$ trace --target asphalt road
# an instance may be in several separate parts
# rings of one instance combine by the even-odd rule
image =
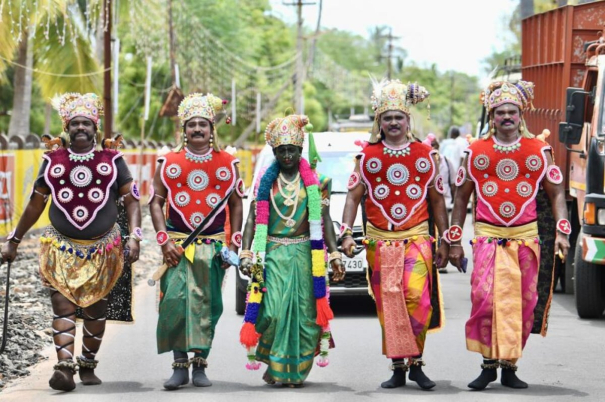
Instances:
[[[380,329],[370,297],[333,299],[332,303],[336,318],[332,325],[336,346],[330,353],[330,365],[323,369],[315,365],[303,389],[290,389],[265,385],[261,379],[264,367],[257,371],[245,370],[245,351],[237,341],[242,318],[234,313],[234,270],[229,271],[224,291],[224,313],[218,326],[207,372],[214,385],[208,388],[198,388],[188,385],[177,391],[165,391],[161,385],[171,374],[171,354],[157,355],[155,344],[155,328],[157,317],[155,308],[156,288],[143,283],[136,290],[136,323],[132,325],[109,325],[98,357],[100,361],[97,373],[104,382],[101,386],[84,387],[80,383],[74,392],[62,393],[51,390],[47,382],[55,362],[54,349],[44,351],[51,359],[32,368],[32,375],[14,382],[0,394],[0,401],[115,401],[168,401],[201,398],[206,401],[336,401],[399,400],[406,396],[423,400],[480,401],[566,401],[570,400],[605,401],[605,345],[605,320],[580,320],[576,315],[572,296],[558,293],[553,299],[548,337],[532,335],[520,361],[518,375],[531,386],[525,390],[512,390],[495,383],[483,392],[470,391],[466,385],[480,373],[481,356],[465,350],[464,325],[470,311],[470,263],[469,274],[459,274],[451,265],[448,274],[441,276],[445,303],[446,325],[442,331],[428,336],[425,354],[425,371],[438,385],[431,391],[421,391],[415,383],[408,383],[407,387],[391,390],[380,389],[380,383],[390,377],[389,362],[381,353]],[[465,234],[470,234],[469,220]]]

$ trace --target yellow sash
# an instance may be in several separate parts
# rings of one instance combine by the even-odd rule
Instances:
[[[366,237],[375,240],[402,240],[410,238],[414,236],[429,236],[429,228],[428,221],[425,221],[407,230],[399,231],[386,231],[373,226],[368,220],[366,230]]]

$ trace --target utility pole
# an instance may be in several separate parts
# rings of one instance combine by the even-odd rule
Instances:
[[[303,82],[304,72],[303,49],[303,28],[302,7],[306,5],[314,5],[315,3],[302,2],[304,1],[299,0],[294,3],[283,3],[284,5],[295,6],[297,7],[297,44],[296,48],[298,57],[296,62],[295,89],[295,109],[298,114],[303,114]]]
[[[381,57],[387,59],[387,77],[390,81],[392,77],[392,64],[393,52],[395,48],[393,42],[394,40],[399,39],[401,38],[399,37],[393,36],[392,32],[392,28],[389,28],[389,34],[381,37],[388,39],[387,40],[387,55]]]
[[[104,91],[103,95],[104,101],[104,138],[112,138],[113,124],[112,94],[111,93],[112,89],[111,74],[111,65],[112,53],[111,49],[112,35],[112,7],[113,5],[111,0],[104,0],[103,4],[104,8],[105,25],[104,36],[104,54],[103,58],[104,64]]]

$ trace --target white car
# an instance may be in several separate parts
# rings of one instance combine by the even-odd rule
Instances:
[[[332,179],[331,191],[330,212],[337,236],[339,232],[347,193],[347,183],[355,163],[355,155],[361,151],[361,147],[355,144],[356,141],[368,141],[370,134],[366,132],[321,132],[314,135],[315,144],[322,161],[318,163],[316,170]],[[346,270],[346,276],[344,282],[330,284],[331,295],[368,295],[368,287],[366,279],[367,264],[365,250],[350,259],[343,255],[343,260]],[[241,315],[245,312],[246,289],[248,284],[248,278],[242,275],[238,270],[236,281],[236,312]],[[257,157],[252,183],[256,183],[260,171],[271,164],[275,160],[272,148],[266,144]],[[361,204],[353,227],[353,234],[356,241],[360,246],[363,239]],[[250,208],[252,189],[249,188],[243,201],[244,225]],[[308,146],[307,137],[303,146],[303,157],[308,160]]]

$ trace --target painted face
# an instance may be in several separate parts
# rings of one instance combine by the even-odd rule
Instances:
[[[493,119],[495,127],[498,132],[507,133],[519,131],[518,130],[521,120],[521,113],[519,107],[513,104],[508,103],[500,106],[494,109],[493,115]]]
[[[91,120],[87,118],[82,116],[78,116],[70,120],[67,127],[67,130],[72,144],[78,147],[84,148],[91,145],[93,143],[96,133],[96,127],[95,123]]]
[[[212,124],[207,119],[200,117],[193,117],[185,123],[184,129],[188,144],[198,147],[209,145],[211,133],[212,133]]]
[[[383,134],[385,136],[388,138],[398,138],[407,134],[409,126],[409,120],[408,115],[401,111],[395,110],[387,111],[381,114],[380,119],[380,127]]]
[[[289,145],[281,145],[274,149],[274,154],[281,168],[285,170],[297,169],[300,161],[302,148],[291,144]]]

